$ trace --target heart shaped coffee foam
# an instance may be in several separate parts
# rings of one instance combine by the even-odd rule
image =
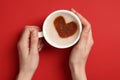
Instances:
[[[78,28],[76,23],[73,21],[72,21],[68,23],[66,23],[64,18],[62,16],[58,16],[54,21],[54,25],[56,30],[57,30],[57,32],[61,38],[66,38],[71,36],[77,32],[77,28]]]

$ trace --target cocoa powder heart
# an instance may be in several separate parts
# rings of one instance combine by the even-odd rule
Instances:
[[[74,21],[67,23],[66,23],[64,18],[62,16],[58,16],[54,21],[54,25],[56,30],[57,30],[58,33],[61,38],[66,38],[72,36],[74,33],[75,35],[75,33],[77,30],[77,25]]]

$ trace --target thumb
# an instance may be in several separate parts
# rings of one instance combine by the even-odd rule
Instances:
[[[38,52],[38,32],[35,30],[34,29],[31,33],[31,37],[30,46],[30,50],[33,54],[34,53]]]

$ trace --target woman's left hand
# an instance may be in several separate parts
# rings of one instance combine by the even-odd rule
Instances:
[[[33,75],[34,74],[36,69],[37,69],[39,62],[39,50],[40,52],[43,46],[41,39],[40,41],[38,37],[38,32],[40,29],[39,27],[35,26],[28,26],[26,27],[25,28],[25,29],[18,43],[18,47],[19,59],[20,64],[19,68],[20,66],[19,73],[17,79],[18,80],[31,80]]]

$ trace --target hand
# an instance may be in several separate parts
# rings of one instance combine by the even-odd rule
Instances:
[[[20,67],[18,76],[17,80],[28,80],[32,79],[32,77],[34,73],[38,66],[39,62],[39,53],[37,52],[41,51],[41,50],[43,46],[42,42],[40,39],[39,41],[38,34],[39,29],[40,31],[39,27],[35,26],[29,26],[25,27],[25,29],[18,43],[18,47],[19,59],[20,65],[19,65]]]
[[[72,12],[74,12],[79,18],[83,26],[83,30],[81,34],[80,40],[79,41],[73,48],[71,52],[70,58],[69,59],[69,63],[73,79],[74,80],[86,80],[87,78],[86,79],[85,69],[85,65],[89,54],[94,42],[93,40],[91,26],[90,24],[83,16],[73,9],[72,8]]]

